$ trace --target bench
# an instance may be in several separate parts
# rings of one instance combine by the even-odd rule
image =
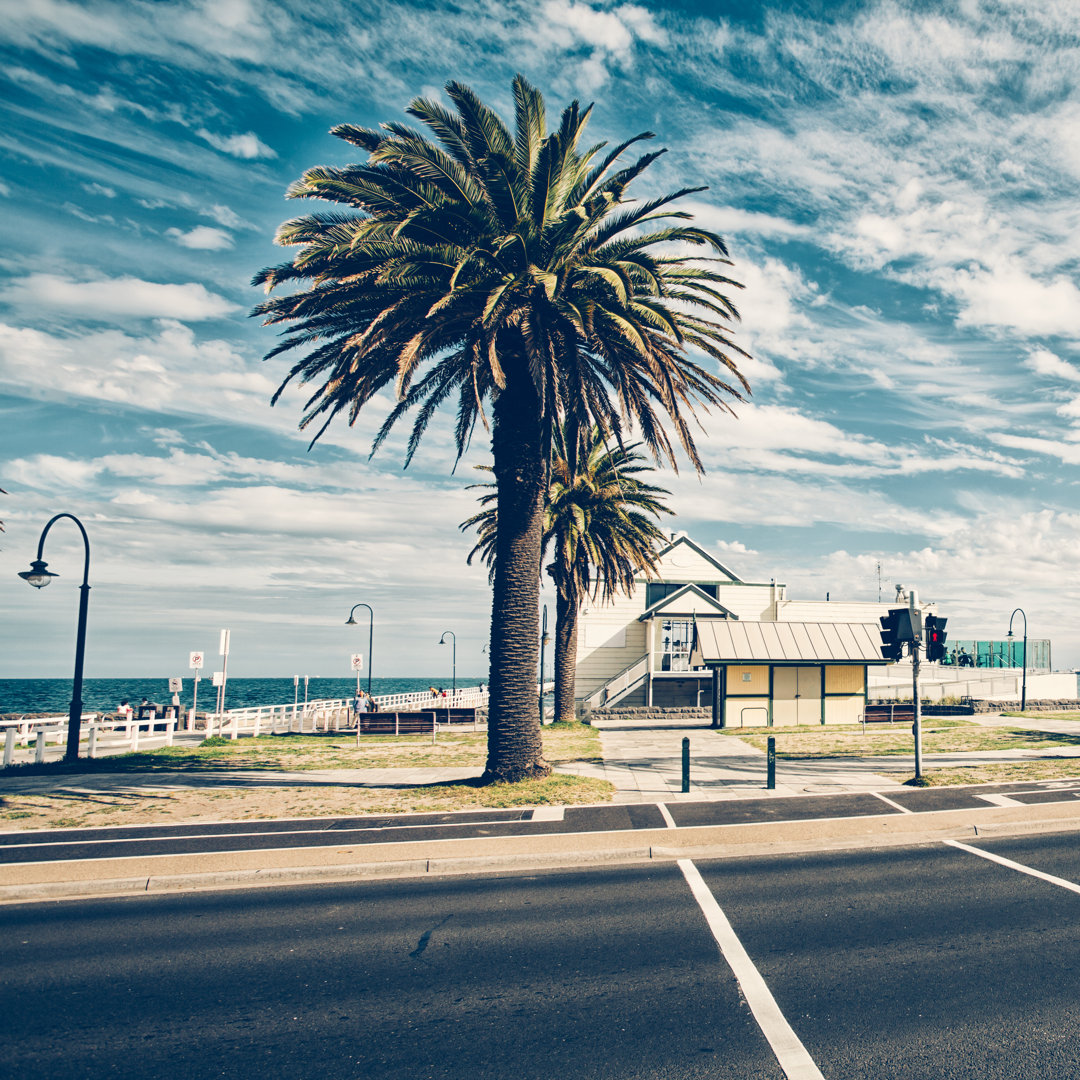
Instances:
[[[914,723],[914,705],[910,703],[903,703],[899,704],[866,704],[862,718],[862,722],[893,722]]]
[[[364,713],[360,714],[359,734],[388,734],[392,735],[405,734],[432,733],[440,710],[428,710],[426,711],[408,711]]]

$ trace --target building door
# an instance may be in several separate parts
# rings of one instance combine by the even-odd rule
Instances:
[[[773,668],[773,723],[778,726],[784,726],[821,723],[821,687],[822,669],[817,666],[802,666],[780,667]]]

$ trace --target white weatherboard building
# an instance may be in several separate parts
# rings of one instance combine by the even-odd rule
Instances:
[[[718,722],[726,726],[856,722],[865,709],[869,669],[886,665],[880,651],[879,616],[897,603],[791,601],[781,582],[747,582],[684,535],[679,535],[660,553],[658,574],[651,579],[642,575],[632,596],[620,596],[610,604],[584,603],[579,624],[577,690],[585,709],[613,706],[712,706]]]

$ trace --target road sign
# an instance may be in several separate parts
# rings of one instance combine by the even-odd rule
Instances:
[[[214,671],[212,677],[212,686],[219,687],[224,683],[224,671]]]
[[[351,654],[351,670],[358,672],[363,669],[363,654]]]
[[[229,652],[230,640],[230,630],[226,629],[222,629],[220,633],[219,654],[223,656],[227,656]]]
[[[169,686],[168,688],[170,693],[178,693],[182,691],[182,678],[178,677],[169,677]]]
[[[191,652],[189,656],[189,666],[191,669],[198,670],[202,669],[204,664],[204,654],[200,651],[196,652]]]

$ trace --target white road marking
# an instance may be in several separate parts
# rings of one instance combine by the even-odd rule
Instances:
[[[668,809],[664,803],[661,802],[656,804],[665,822],[667,828],[674,829],[677,827]]]
[[[565,814],[565,806],[540,806],[534,809],[532,815],[532,821],[560,821],[564,820]]]
[[[1023,806],[1025,804],[1018,800],[1002,794],[976,794],[975,797],[996,806]]]
[[[954,840],[945,840],[944,843],[976,855],[1014,870],[1058,886],[1073,892],[1080,894],[1080,885],[1045,873],[995,854]]]
[[[681,859],[678,864],[705,917],[724,958],[731,968],[751,1010],[788,1080],[824,1080],[823,1075],[781,1012],[768,987],[739,940],[727,918],[691,860]]]
[[[892,800],[879,792],[873,791],[869,793],[887,804],[904,813],[910,814],[915,812]]]

